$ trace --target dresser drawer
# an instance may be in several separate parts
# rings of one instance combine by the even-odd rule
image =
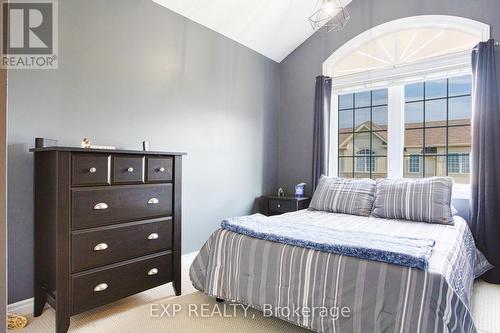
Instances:
[[[147,157],[147,182],[165,182],[172,181],[173,169],[173,159],[170,157]]]
[[[72,156],[72,183],[74,186],[97,185],[110,185],[110,155],[106,154],[75,153],[74,153]]]
[[[140,156],[113,156],[113,184],[136,183],[140,183],[144,182],[144,157]]]
[[[72,315],[77,314],[90,309],[115,301],[119,299],[168,282],[172,281],[172,254],[168,253],[164,253],[159,255],[150,256],[101,269],[97,269],[90,272],[78,274],[73,274],[71,279],[72,297]]]
[[[172,248],[172,218],[169,219],[153,222],[105,227],[92,230],[78,231],[73,233],[72,238],[72,271],[76,272],[121,261],[138,257],[157,252],[169,250]]]
[[[286,200],[274,199],[270,199],[268,202],[269,208],[269,212],[272,213],[284,213],[292,211],[292,202]]]
[[[172,184],[159,184],[155,185],[136,185],[101,188],[81,188],[72,190],[72,229],[74,230],[131,221],[172,215]]]

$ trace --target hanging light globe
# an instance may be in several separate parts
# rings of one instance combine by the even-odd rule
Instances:
[[[347,22],[350,18],[350,14],[347,9],[342,3],[342,0],[320,0],[320,4],[319,9],[314,12],[309,18],[310,23],[314,31],[318,30],[324,32],[337,31],[343,29]]]

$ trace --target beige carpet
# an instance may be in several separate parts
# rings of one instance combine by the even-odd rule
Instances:
[[[205,314],[209,314],[215,309],[224,310],[224,303],[216,305],[213,298],[206,297],[203,293],[197,292],[191,287],[186,271],[183,276],[183,296],[175,297],[170,284],[130,297],[107,306],[72,317],[71,321],[70,332],[92,333],[129,332],[178,332],[182,333],[231,332],[255,333],[266,332],[287,332],[291,333],[308,331],[274,318],[264,318],[260,312],[250,309],[246,314],[243,308],[239,306],[234,307],[226,305],[226,313],[207,318],[201,318]],[[488,284],[484,282],[477,282],[474,289],[473,312],[476,324],[481,333],[500,333],[500,286]],[[29,326],[20,332],[32,332],[37,333],[54,332],[54,310],[46,309],[41,317],[35,318],[29,317]],[[175,317],[158,317],[163,310],[161,305],[157,305],[153,308],[153,312],[157,317],[151,317],[151,304],[162,304],[167,309],[167,313],[173,315],[173,303],[179,304],[182,309]],[[194,304],[192,310],[192,316],[189,316],[189,304]],[[201,304],[207,304],[205,310],[201,309]],[[237,311],[235,316],[233,309]]]
[[[495,285],[480,281],[475,283],[473,293],[472,311],[476,326],[481,333],[496,333],[500,332],[500,285]]]

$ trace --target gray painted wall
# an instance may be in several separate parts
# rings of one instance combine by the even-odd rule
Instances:
[[[9,303],[32,297],[33,232],[33,160],[29,150],[36,136],[58,139],[62,145],[79,145],[82,137],[90,137],[93,143],[115,145],[120,148],[141,149],[142,140],[149,140],[153,150],[186,151],[183,174],[183,254],[198,250],[224,217],[250,213],[256,197],[275,188],[277,184],[278,113],[279,103],[279,65],[272,61],[210,30],[192,22],[148,0],[65,0],[59,2],[59,69],[50,71],[9,70],[9,171],[8,175]]]
[[[300,182],[311,184],[312,174],[312,145],[313,123],[314,85],[315,76],[322,74],[322,64],[335,50],[360,33],[380,24],[408,16],[437,14],[461,16],[477,20],[490,25],[492,36],[500,40],[500,1],[495,0],[355,0],[348,7],[351,13],[351,18],[344,30],[338,32],[324,33],[316,33],[301,45],[280,64],[280,86],[281,90],[279,136],[279,184],[289,191],[293,191],[293,185]],[[500,78],[500,50],[497,50],[497,74]],[[459,208],[464,208],[462,201]]]

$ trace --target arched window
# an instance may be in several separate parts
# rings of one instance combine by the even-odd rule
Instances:
[[[336,50],[323,64],[323,74],[334,78],[333,83],[334,90],[339,91],[366,88],[392,85],[403,82],[407,83],[413,79],[418,81],[424,78],[434,78],[439,75],[447,76],[452,72],[455,76],[459,72],[470,72],[470,51],[477,43],[490,39],[490,26],[483,23],[462,17],[443,15],[424,15],[404,18],[385,23],[370,29],[360,34]]]
[[[423,177],[449,175],[454,178],[456,184],[469,184],[468,157],[470,153],[471,77],[470,55],[475,45],[490,38],[490,27],[480,22],[460,17],[440,15],[425,15],[400,19],[377,26],[355,37],[334,52],[323,64],[323,74],[333,77],[332,116],[332,128],[331,145],[331,173],[356,177],[365,177],[360,171],[370,172],[372,178],[388,176],[392,178],[411,177]],[[375,172],[379,163],[373,163],[374,159],[384,166],[384,170]],[[368,149],[359,146],[361,135]]]

